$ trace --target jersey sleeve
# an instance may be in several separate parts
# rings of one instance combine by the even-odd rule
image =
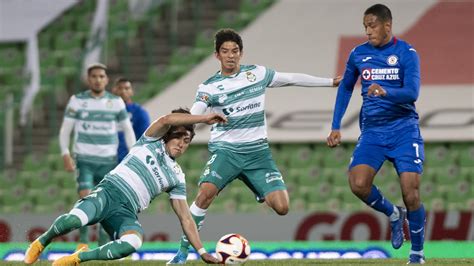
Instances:
[[[406,51],[402,54],[400,62],[401,66],[403,69],[403,87],[399,88],[384,87],[387,93],[385,96],[386,99],[398,104],[412,103],[416,101],[419,95],[420,83],[420,71],[419,58],[417,53],[415,49],[409,46]]]
[[[180,182],[175,186],[168,192],[169,194],[170,199],[182,199],[186,200],[186,186],[184,182]]]
[[[354,86],[360,74],[354,62],[355,52],[355,48],[351,53],[347,62],[345,72],[342,80],[338,88],[333,115],[332,126],[332,130],[339,130],[341,126],[341,122],[346,110],[353,92]]]
[[[204,103],[207,107],[211,106],[211,95],[206,85],[201,84],[199,87],[197,92],[196,95],[194,103],[200,102]]]
[[[77,119],[78,119],[79,113],[79,103],[77,97],[74,95],[72,95],[66,107],[64,114],[64,118]]]

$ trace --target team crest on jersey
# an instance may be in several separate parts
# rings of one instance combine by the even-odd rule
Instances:
[[[398,61],[398,57],[395,55],[390,55],[387,59],[387,64],[391,66],[393,66],[397,65]]]
[[[81,105],[83,108],[87,108],[87,102],[85,101],[83,101]]]
[[[112,109],[113,105],[112,100],[108,100],[106,104],[106,107],[110,109],[111,107]]]
[[[175,174],[179,175],[182,171],[179,165],[177,163],[173,168],[173,170]]]
[[[247,72],[246,73],[246,77],[249,82],[254,82],[256,79],[255,73],[254,75],[253,73],[249,71]]]

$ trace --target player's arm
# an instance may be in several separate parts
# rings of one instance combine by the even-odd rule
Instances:
[[[128,150],[130,150],[136,142],[136,139],[132,124],[131,123],[128,112],[127,112],[125,104],[122,100],[117,100],[117,103],[119,107],[119,111],[116,116],[116,120],[118,125],[117,130],[117,132],[119,128],[124,132],[124,136],[125,140]]]
[[[343,79],[342,80],[339,86],[336,98],[335,105],[333,113],[332,125],[332,129],[327,139],[327,145],[330,147],[334,147],[341,143],[341,135],[340,131],[341,123],[343,117],[345,113],[351,98],[355,83],[356,83],[359,75],[359,72],[357,68],[354,63],[354,50],[349,57]]]
[[[192,124],[201,123],[211,124],[218,123],[226,123],[227,119],[224,115],[220,114],[213,113],[202,115],[194,115],[182,113],[173,113],[166,115],[159,118],[152,123],[145,132],[145,135],[149,137],[159,138],[163,136],[168,131],[171,126],[175,126]]]
[[[73,94],[69,100],[64,115],[63,121],[60,128],[59,137],[59,141],[61,153],[63,160],[65,170],[71,172],[75,170],[75,166],[73,158],[71,157],[69,149],[71,132],[73,131],[78,114],[77,99]]]
[[[301,73],[293,73],[275,72],[272,81],[269,85],[269,87],[279,87],[290,86],[313,87],[320,87],[324,86],[326,87],[339,85],[340,81],[341,81],[341,77],[339,76],[335,78],[323,78]]]
[[[189,207],[185,199],[178,199],[170,198],[171,204],[174,211],[178,217],[182,227],[183,231],[190,243],[197,251],[205,263],[216,264],[220,262],[217,259],[211,255],[207,253],[203,246],[198,233],[197,228],[189,210]]]
[[[61,153],[61,155],[63,159],[64,167],[66,171],[71,172],[75,170],[75,166],[74,161],[70,154],[69,147],[70,143],[70,139],[71,133],[74,127],[75,122],[74,119],[68,118],[69,117],[64,117],[60,130],[59,135],[59,141]]]
[[[420,73],[419,58],[414,48],[410,48],[410,49],[406,51],[401,59],[400,63],[404,70],[404,76],[402,77],[403,83],[403,87],[394,88],[386,86],[382,87],[377,84],[372,84],[369,88],[368,95],[379,96],[398,104],[403,104],[412,103],[416,101],[419,95],[420,83]]]
[[[119,122],[119,124],[122,129],[124,133],[125,140],[128,150],[130,150],[136,142],[136,138],[131,122],[128,118],[126,118]]]

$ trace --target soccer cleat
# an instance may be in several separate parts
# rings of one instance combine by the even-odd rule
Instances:
[[[86,251],[84,246],[83,248],[78,250],[74,253],[70,255],[62,257],[58,259],[53,262],[52,266],[75,266],[80,264],[79,253]]]
[[[179,249],[179,250],[176,254],[171,260],[167,262],[167,266],[169,264],[185,264],[187,260],[188,254],[188,250]]]
[[[79,243],[77,246],[75,251],[83,250],[81,251],[85,252],[83,251],[88,251],[89,249],[88,244],[83,243]]]
[[[425,264],[425,260],[424,256],[416,254],[410,254],[409,259],[410,260],[406,263],[409,264]]]
[[[27,250],[25,254],[24,262],[27,264],[31,264],[37,261],[41,253],[44,249],[44,247],[39,241],[39,239],[37,239],[31,243]]]
[[[395,221],[391,222],[391,232],[392,230],[391,239],[392,247],[395,249],[399,249],[402,245],[404,241],[404,236],[403,227],[406,217],[406,209],[402,207],[397,206],[396,208],[399,210],[399,219]]]

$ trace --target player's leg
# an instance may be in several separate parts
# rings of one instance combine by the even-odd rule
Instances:
[[[355,195],[373,209],[383,213],[388,216],[391,224],[392,234],[392,246],[397,249],[403,244],[404,237],[403,234],[403,223],[405,219],[405,210],[392,204],[373,183],[376,174],[386,159],[385,155],[384,138],[380,134],[366,133],[359,138],[359,142],[354,151],[352,159],[349,168],[349,184],[352,191]]]
[[[396,148],[390,155],[394,158],[394,162],[396,169],[399,174],[403,200],[408,211],[407,216],[409,226],[409,230],[412,247],[410,253],[410,263],[424,263],[424,255],[423,251],[424,239],[424,232],[426,216],[424,207],[421,201],[419,189],[421,180],[421,175],[423,171],[424,151],[423,141],[418,128],[411,130],[405,130],[399,133],[399,139],[397,139]]]
[[[108,163],[98,164],[95,169],[94,174],[94,185],[98,185],[105,175],[115,168],[116,164],[115,162],[113,163]],[[109,242],[111,239],[107,233],[100,224],[97,225],[98,239],[98,245],[101,246]]]
[[[286,186],[284,183],[283,178],[273,159],[272,158],[270,148],[245,156],[245,163],[242,175],[242,179],[247,186],[253,191],[256,196],[257,201],[261,202],[265,201],[267,205],[273,209],[278,215],[286,215],[289,210],[289,198]]]
[[[106,231],[114,240],[107,243],[95,249],[70,255],[57,260],[57,264],[63,263],[76,263],[94,260],[110,260],[119,259],[127,256],[136,251],[142,244],[143,229],[138,221],[137,215],[133,210],[131,204],[124,196],[108,183],[102,183],[100,184],[108,190],[105,194],[105,205],[103,205],[103,214],[101,217],[101,224]]]
[[[25,254],[25,263],[30,264],[37,260],[44,249],[55,237],[63,235],[86,225],[95,223],[100,218],[101,212],[98,208],[100,201],[104,202],[104,199],[100,199],[104,195],[99,195],[92,197],[87,197],[78,201],[70,212],[62,215],[57,218],[48,230],[35,240],[32,243]]]
[[[283,190],[278,190],[271,192],[265,196],[265,201],[269,207],[271,207],[277,214],[282,215],[282,216],[287,214],[289,210],[289,198],[287,190]]]
[[[94,186],[94,167],[92,164],[78,160],[76,164],[77,174],[76,180],[78,185],[77,184],[77,188],[78,194],[80,199],[84,198],[89,195],[91,191]],[[76,250],[78,250],[84,247],[88,249],[89,235],[89,231],[87,226],[83,226],[79,228],[79,243]]]
[[[221,190],[239,174],[240,170],[238,160],[233,154],[225,151],[218,151],[211,155],[207,163],[199,182],[199,191],[193,203],[191,204],[190,209],[191,214],[197,226],[199,232],[203,226],[207,210],[218,193]],[[181,238],[179,252],[166,264],[184,264],[187,259],[190,244],[186,236],[183,234]]]

